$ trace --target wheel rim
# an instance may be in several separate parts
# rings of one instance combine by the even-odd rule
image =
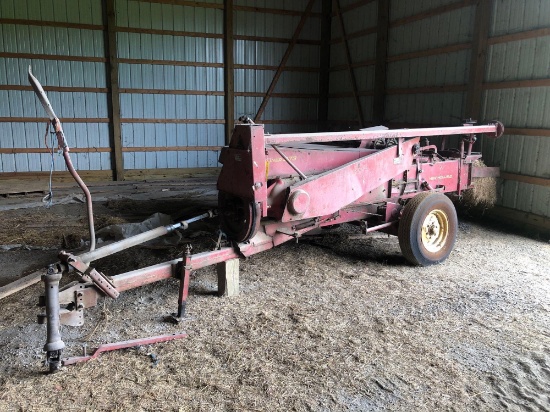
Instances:
[[[442,210],[437,209],[431,211],[426,217],[422,225],[422,244],[429,252],[434,253],[440,252],[444,247],[449,235],[449,224],[447,216]]]

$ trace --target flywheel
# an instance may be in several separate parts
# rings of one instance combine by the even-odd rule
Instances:
[[[261,217],[258,205],[252,201],[220,191],[218,195],[218,211],[221,230],[227,235],[229,239],[239,242],[247,241],[255,235],[259,227]]]

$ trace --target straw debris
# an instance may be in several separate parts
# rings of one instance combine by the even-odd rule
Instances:
[[[497,200],[497,179],[493,177],[486,177],[482,178],[474,178],[472,184],[473,184],[473,188],[466,190],[462,193],[461,203],[468,208],[484,208],[482,209],[492,208],[495,204]],[[485,163],[480,159],[475,161],[473,165],[476,167],[486,167]]]

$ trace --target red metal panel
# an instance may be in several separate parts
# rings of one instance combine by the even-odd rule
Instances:
[[[340,209],[351,204],[368,192],[380,186],[409,168],[413,160],[413,146],[419,143],[419,138],[413,138],[399,145],[393,146],[324,173],[297,183],[291,187],[291,194],[299,189],[308,193],[311,199],[309,208],[303,215],[295,216],[286,207],[282,220],[284,222],[312,217],[322,216],[336,212]],[[402,155],[398,156],[400,151]]]
[[[337,167],[377,151],[372,149],[352,148],[341,148],[333,146],[308,144],[306,145],[286,145],[277,147],[307,176],[313,174],[317,174]],[[286,161],[272,148],[267,145],[266,168],[266,175],[270,178],[298,175]]]
[[[438,186],[445,186],[445,191],[456,191],[458,187],[458,164],[461,160],[455,159],[453,160],[448,160],[443,162],[427,163],[421,163],[421,169],[420,178],[427,182],[432,188],[436,188]],[[463,165],[463,168],[467,170],[468,165]]]
[[[267,191],[265,168],[265,157],[264,134],[263,125],[237,125],[229,147],[223,148],[220,157],[220,162],[224,165],[219,176],[217,186],[218,190],[238,196],[262,204],[262,211],[265,216],[267,210],[267,206],[265,200]]]

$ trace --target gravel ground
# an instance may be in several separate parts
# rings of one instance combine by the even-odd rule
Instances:
[[[168,280],[123,293],[117,301],[100,299],[99,305],[86,311],[86,324],[82,328],[62,327],[68,355],[80,354],[84,343],[90,348],[102,343],[184,331],[190,336],[186,339],[104,354],[95,361],[67,367],[55,375],[44,375],[42,347],[45,339],[45,326],[35,324],[36,302],[43,285],[36,285],[3,300],[3,315],[0,321],[0,410],[69,410],[331,411],[436,410],[480,411],[491,410],[550,410],[550,243],[533,239],[469,221],[460,221],[457,245],[447,262],[430,268],[410,267],[401,255],[397,238],[379,234],[350,241],[349,234],[357,234],[358,228],[349,225],[297,244],[287,244],[241,261],[241,295],[229,298],[213,297],[217,287],[214,268],[199,269],[192,277],[187,320],[178,326],[164,321],[165,316],[176,309],[178,281]],[[82,205],[66,205],[61,209],[30,209],[0,212],[5,238],[9,220],[19,223],[18,231],[43,223],[46,229],[34,227],[34,245],[61,248],[64,234],[85,235]],[[159,250],[137,248],[98,263],[97,267],[109,275],[174,258],[182,253],[183,247]],[[52,251],[0,251],[0,281],[42,265]],[[174,214],[181,211],[173,201],[98,205],[98,215],[134,221],[153,209]],[[208,248],[212,241],[201,226],[190,232],[194,243]],[[33,238],[25,235],[25,244],[32,244]]]

